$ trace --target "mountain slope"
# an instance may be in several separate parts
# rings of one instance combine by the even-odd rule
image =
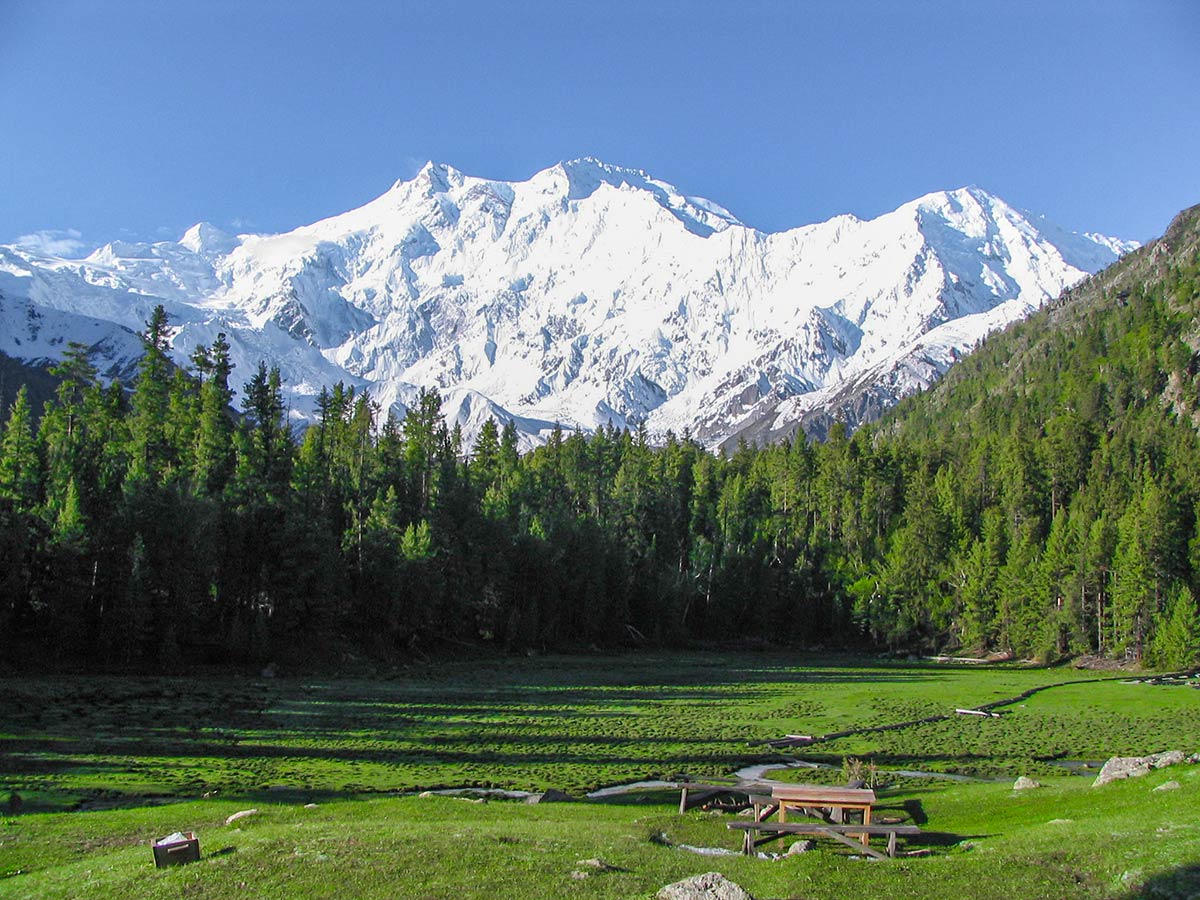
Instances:
[[[859,620],[872,635],[922,632],[927,645],[979,651],[1001,650],[1050,660],[1084,652],[1145,661],[1162,668],[1187,668],[1200,659],[1200,555],[1200,270],[1200,206],[1179,214],[1164,236],[1081,283],[1030,317],[992,335],[928,391],[900,402],[878,425],[855,436],[858,452],[843,453],[850,441],[833,442],[820,449],[857,459],[867,478],[846,480],[854,497],[895,499],[893,519],[875,533],[888,535],[882,548],[839,563],[839,569],[864,576],[851,584]],[[845,518],[852,522],[864,513],[852,508]]]
[[[472,177],[433,162],[361,208],[280,235],[232,237],[202,223],[176,243],[107,245],[83,260],[51,259],[14,247],[0,248],[0,296],[62,313],[93,316],[136,330],[160,301],[176,327],[172,344],[179,359],[225,330],[238,372],[249,373],[263,357],[281,366],[296,417],[308,417],[319,389],[340,379],[402,410],[420,387],[438,387],[469,435],[486,414],[516,422],[528,442],[538,442],[556,421],[569,429],[644,423],[652,433],[687,430],[710,446],[741,436],[764,440],[802,428],[817,433],[835,416],[856,424],[930,382],[990,330],[1016,320],[1133,245],[1111,239],[1073,234],[1023,215],[977,187],[931,194],[869,222],[848,216],[771,235],[756,231],[711,201],[690,197],[642,172],[587,159],[559,164],[517,184]]]
[[[912,438],[940,435],[950,442],[976,439],[980,433],[1002,431],[1016,424],[1042,432],[1050,421],[1067,417],[1084,423],[1093,434],[1118,435],[1135,413],[1150,408],[1158,418],[1168,412],[1200,429],[1200,397],[1195,384],[1200,365],[1200,205],[1178,214],[1162,237],[1126,255],[1121,261],[1067,291],[1035,315],[991,337],[963,365],[955,367],[934,388],[897,406],[883,424],[884,429],[904,431]]]

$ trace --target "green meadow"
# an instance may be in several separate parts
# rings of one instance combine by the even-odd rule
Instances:
[[[371,677],[187,678],[56,677],[0,679],[0,803],[15,790],[23,802],[0,820],[0,897],[650,897],[662,884],[705,871],[721,871],[760,898],[923,897],[1200,897],[1200,766],[1177,766],[1097,789],[1064,765],[1169,749],[1200,750],[1200,691],[1067,668],[982,667],[761,655],[652,655],[470,660],[372,673]],[[837,783],[848,757],[877,768],[882,815],[919,823],[924,834],[906,847],[926,854],[871,863],[828,841],[806,854],[775,860],[699,855],[683,846],[736,850],[741,837],[725,827],[731,816],[697,810],[677,814],[678,792],[648,789],[601,800],[586,800],[589,790],[644,780],[726,776],[746,766],[785,762],[793,755],[828,768],[772,771],[771,778]],[[195,830],[202,844],[201,862],[166,870],[153,869],[149,841],[177,830]],[[424,790],[460,787],[566,791],[579,802],[532,805],[500,798],[416,796]],[[884,731],[862,731],[1003,700],[1045,686],[991,718],[960,716]],[[764,742],[788,734],[821,735],[856,731],[802,750],[774,752]],[[1013,792],[1010,782],[1023,773],[1044,782],[1039,790]],[[251,807],[259,812],[225,826],[228,815]],[[1170,779],[1180,788],[1152,793]],[[788,841],[763,848],[782,854]]]

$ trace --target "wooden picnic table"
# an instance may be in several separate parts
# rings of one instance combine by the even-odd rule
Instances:
[[[786,822],[789,809],[796,813],[815,816],[831,824],[845,824],[849,812],[858,824],[871,825],[871,810],[876,801],[875,793],[868,789],[842,788],[804,784],[790,785],[747,782],[723,783],[682,783],[679,810],[681,814],[691,808],[734,797],[736,808],[753,808],[755,821],[764,821],[777,812],[779,822]]]
[[[873,790],[797,784],[771,786],[770,796],[753,795],[749,797],[754,809],[754,820],[731,822],[727,827],[745,831],[743,850],[748,854],[753,854],[757,845],[787,834],[825,836],[857,849],[875,858],[884,859],[895,855],[897,835],[916,835],[921,829],[910,825],[877,825],[872,823],[872,810],[877,801]],[[869,846],[871,836],[885,836],[887,840],[887,856]],[[788,821],[789,812],[802,817],[800,821]],[[777,815],[776,821],[771,821],[772,815]]]
[[[847,817],[848,812],[860,820],[856,824],[871,825],[872,808],[876,802],[876,795],[871,789],[843,788],[799,784],[772,786],[771,799],[778,804],[779,822],[786,822],[789,808],[805,815],[815,815],[831,824],[848,824]]]

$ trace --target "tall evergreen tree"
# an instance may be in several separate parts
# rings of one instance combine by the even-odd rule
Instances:
[[[162,476],[169,462],[169,448],[167,425],[171,375],[171,368],[167,353],[169,345],[169,328],[166,312],[161,304],[155,307],[144,331],[141,335],[144,352],[138,364],[138,374],[131,399],[130,434],[130,477],[139,480],[157,480]]]
[[[233,473],[235,458],[233,442],[233,424],[229,409],[234,395],[228,383],[233,367],[229,357],[230,347],[223,333],[219,333],[210,348],[199,347],[193,357],[201,376],[198,421],[196,427],[193,476],[197,489],[209,495],[220,495]]]
[[[12,405],[0,439],[0,498],[10,500],[18,513],[31,513],[39,503],[41,490],[41,466],[27,389],[21,386]]]

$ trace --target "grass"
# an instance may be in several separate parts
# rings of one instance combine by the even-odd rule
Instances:
[[[921,725],[893,732],[849,737],[821,746],[824,754],[837,758],[846,755],[871,757],[881,766],[922,768],[988,777],[1022,774],[1048,776],[1063,773],[1053,762],[1063,760],[1101,762],[1113,755],[1139,755],[1180,746],[1182,741],[1200,745],[1200,698],[1195,690],[1109,681],[1054,688],[1005,709],[1000,719],[963,717]]]
[[[225,827],[224,818],[240,806],[226,801],[191,801],[169,806],[27,816],[6,820],[0,835],[0,895],[25,898],[192,897],[328,898],[573,897],[650,897],[661,885],[704,871],[719,870],[759,897],[919,897],[1128,898],[1148,895],[1143,886],[1189,876],[1183,861],[1200,859],[1200,829],[1193,813],[1200,798],[1200,769],[1174,772],[1184,786],[1175,792],[1151,793],[1167,772],[1093,790],[1086,779],[1064,777],[1040,790],[1016,793],[1004,784],[976,784],[908,791],[886,798],[889,803],[920,801],[936,848],[932,856],[876,863],[853,859],[830,844],[804,855],[771,862],[739,856],[705,859],[661,842],[735,848],[741,838],[724,828],[725,817],[693,812],[681,817],[671,812],[671,797],[651,797],[649,803],[530,805],[492,802],[484,805],[446,797],[339,800],[309,810],[296,803],[262,804],[259,814]],[[148,838],[182,827],[196,829],[205,855],[200,863],[168,870],[152,869]],[[585,862],[600,857],[614,870],[600,871]]]
[[[391,672],[381,679],[228,679],[23,678],[0,681],[0,800],[15,788],[26,798],[25,812],[0,821],[0,897],[528,897],[649,897],[664,883],[716,868],[761,897],[1077,897],[1192,896],[1173,882],[1191,878],[1200,859],[1200,766],[1179,767],[1094,790],[1086,778],[1060,775],[1044,758],[1092,759],[1171,748],[1200,750],[1200,698],[1195,690],[1103,681],[1076,671],[827,661],[813,666],[784,657],[671,655],[463,662]],[[849,753],[889,766],[1004,776],[1036,773],[1048,787],[1013,793],[1009,781],[960,784],[893,778],[882,802],[922,814],[933,855],[878,864],[854,860],[833,845],[776,863],[733,856],[706,859],[667,845],[740,846],[720,815],[674,813],[677,797],[653,792],[610,803],[522,804],[394,795],[401,791],[472,784],[537,790],[554,787],[579,795],[594,787],[658,776],[727,774],[741,765],[775,757],[760,742],[788,733],[816,734],[911,719],[1016,695],[1035,686],[1082,678],[1089,683],[1035,693],[998,719],[962,717],[896,731],[859,734],[814,747],[810,755],[837,764]],[[201,836],[202,862],[172,870],[152,869],[149,839],[189,828]],[[261,813],[225,827],[229,813],[253,806]],[[1169,777],[1181,782],[1179,791],[1149,793]],[[581,862],[598,856],[615,868],[604,872]],[[812,771],[793,771],[796,780],[815,780]]]

